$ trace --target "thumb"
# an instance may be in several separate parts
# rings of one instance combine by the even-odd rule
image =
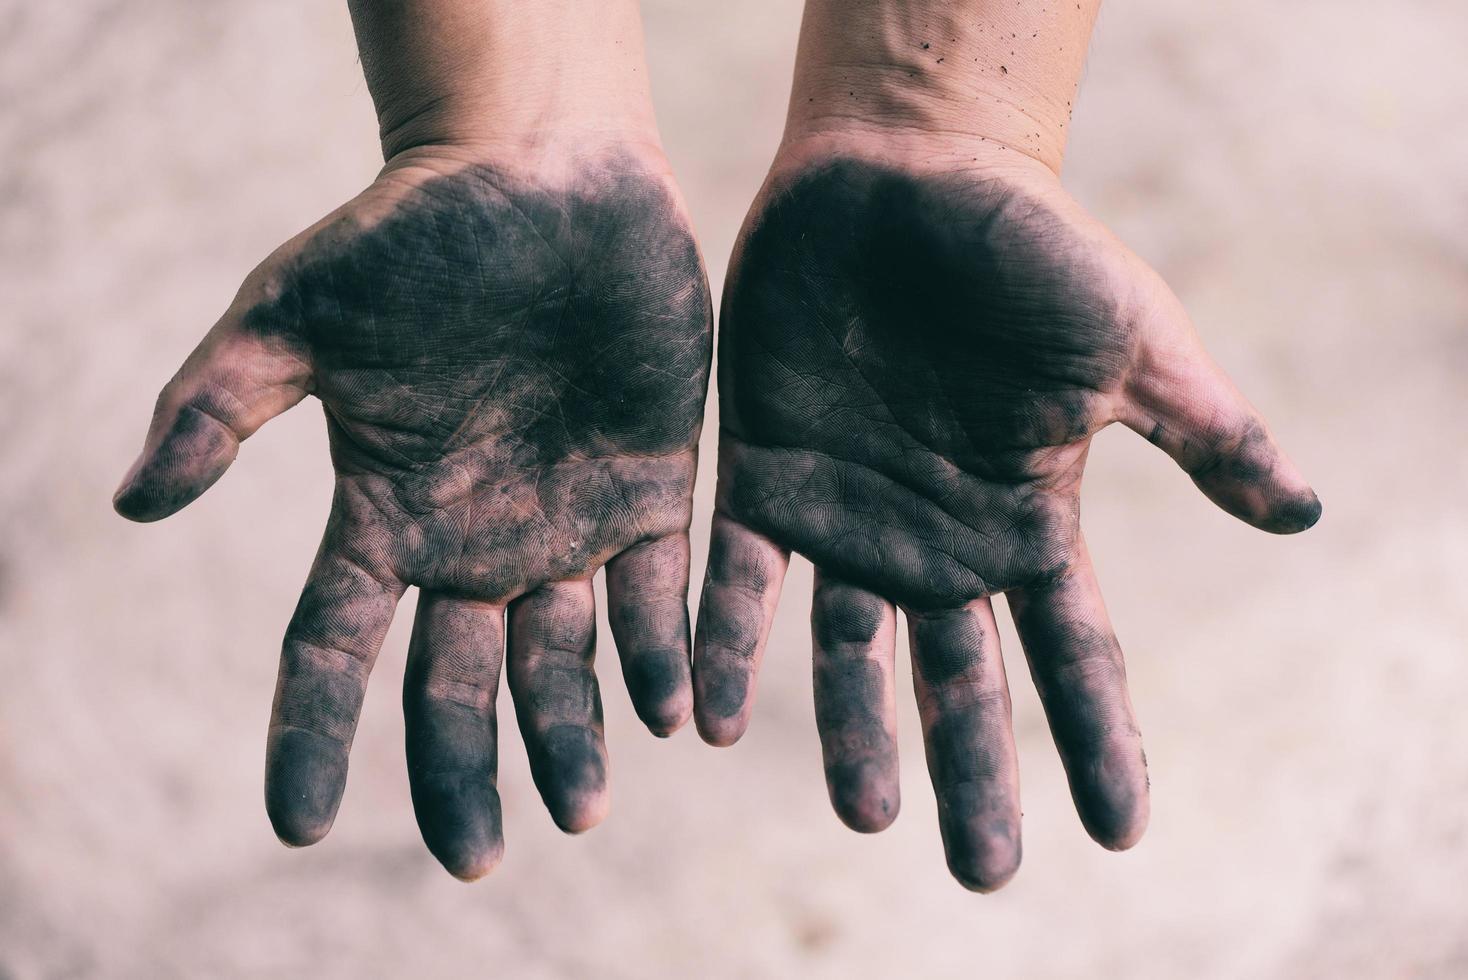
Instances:
[[[1323,509],[1313,490],[1276,443],[1263,419],[1205,351],[1175,298],[1170,297],[1164,323],[1145,332],[1139,355],[1126,384],[1127,407],[1122,421],[1169,454],[1192,478],[1197,486],[1220,508],[1262,530],[1283,534],[1300,532],[1316,524]]]
[[[155,521],[171,515],[193,501],[221,477],[237,455],[240,443],[272,418],[298,403],[306,395],[311,376],[302,345],[288,340],[283,331],[261,325],[254,311],[262,308],[244,299],[245,291],[160,393],[141,455],[127,472],[113,498],[116,512],[133,521]]]

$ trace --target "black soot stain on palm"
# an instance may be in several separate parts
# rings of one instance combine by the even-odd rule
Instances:
[[[355,559],[379,575],[479,598],[505,599],[545,581],[579,575],[630,543],[685,527],[710,353],[711,317],[706,285],[695,242],[663,180],[620,158],[591,165],[566,187],[536,187],[491,168],[472,166],[413,187],[380,221],[346,216],[319,230],[278,279],[276,300],[251,311],[249,325],[303,351],[314,368],[315,389],[327,409],[338,488],[328,541],[351,542]]]
[[[857,160],[837,159],[778,183],[749,227],[726,295],[719,351],[724,463],[719,505],[734,518],[811,558],[818,566],[914,608],[947,608],[1051,574],[1067,561],[1077,533],[1076,481],[1085,440],[1102,424],[1106,400],[1119,384],[1135,344],[1089,251],[1047,204],[1006,184],[968,174],[918,176]]]

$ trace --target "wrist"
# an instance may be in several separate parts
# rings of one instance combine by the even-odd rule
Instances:
[[[635,0],[540,0],[536,4],[498,0],[350,0],[362,64],[377,111],[384,156],[390,159],[416,147],[492,145],[517,147],[569,140],[634,141],[658,145],[643,50],[640,20]]]
[[[888,141],[949,142],[959,152],[996,150],[1030,156],[1058,174],[1063,158],[1073,101],[1098,0],[1058,5],[1025,2],[1007,5],[987,0],[807,0],[785,135],[786,145],[837,134]]]

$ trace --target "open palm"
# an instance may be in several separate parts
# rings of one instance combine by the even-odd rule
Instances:
[[[347,206],[281,248],[250,277],[233,306],[163,392],[142,456],[117,494],[117,510],[138,521],[162,518],[193,500],[224,472],[246,436],[309,393],[325,405],[336,484],[329,526],[285,641],[267,754],[267,807],[278,834],[290,844],[313,843],[329,830],[343,792],[350,746],[371,665],[406,586],[421,587],[404,695],[412,797],[426,843],[454,874],[473,878],[492,868],[501,853],[494,704],[502,651],[536,782],[556,823],[570,831],[597,823],[607,805],[601,703],[592,667],[595,621],[591,576],[606,563],[609,611],[631,695],[641,717],[659,735],[674,731],[690,714],[686,596],[691,495],[710,348],[710,306],[701,261],[665,164],[644,151],[572,159],[533,178],[488,159],[439,158],[415,150]]]
[[[726,290],[720,344],[721,424],[717,508],[694,654],[697,718],[704,737],[720,745],[737,740],[749,721],[753,684],[790,550],[810,558],[817,570],[813,618],[817,712],[833,805],[856,830],[881,830],[898,808],[893,655],[896,605],[907,613],[928,756],[950,868],[971,888],[997,888],[1019,865],[1020,809],[1008,694],[989,597],[1007,593],[1081,815],[1092,836],[1111,848],[1130,846],[1148,818],[1145,762],[1126,690],[1123,665],[1079,527],[1079,489],[1090,438],[1104,425],[1121,420],[1170,453],[1219,506],[1267,531],[1299,532],[1320,515],[1315,495],[1276,449],[1262,421],[1205,355],[1176,300],[1157,276],[1070,200],[1050,171],[1022,164],[949,169],[825,152],[779,163],[746,224]]]

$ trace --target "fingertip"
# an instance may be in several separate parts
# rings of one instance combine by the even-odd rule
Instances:
[[[1300,533],[1313,527],[1321,519],[1323,507],[1318,497],[1312,490],[1302,497],[1298,497],[1274,508],[1266,520],[1258,526],[1271,533],[1285,535]]]
[[[474,883],[486,877],[497,869],[503,858],[503,844],[496,847],[452,862],[439,858],[440,862],[453,878],[467,884]]]
[[[870,756],[844,759],[831,757],[833,746],[829,742],[824,746],[827,756],[825,775],[829,798],[834,812],[844,825],[857,833],[870,834],[885,830],[895,821],[900,809],[900,787],[895,746],[885,740]]]
[[[137,512],[136,502],[133,498],[136,478],[143,464],[144,456],[139,456],[129,467],[119,482],[112,495],[111,499],[113,508],[119,515],[131,520],[140,520],[133,515]]]
[[[1017,872],[1022,858],[1022,843],[1018,815],[995,812],[989,803],[979,797],[977,787],[961,787],[940,801],[940,816],[947,863],[952,875],[970,891],[989,893],[997,890],[1009,882]]]
[[[139,523],[150,523],[162,518],[166,514],[155,511],[137,490],[133,477],[136,466],[124,479],[112,495],[112,505],[115,512],[120,516],[128,520]]]
[[[503,854],[501,801],[494,785],[492,772],[473,770],[465,772],[422,772],[410,760],[409,776],[415,815],[425,844],[430,852],[451,875],[463,881],[474,881],[490,873],[499,863]]]
[[[1150,784],[1145,753],[1141,748],[1140,737],[1133,732],[1094,742],[1090,756],[1077,755],[1072,743],[1069,751],[1062,750],[1076,811],[1088,835],[1102,847],[1117,852],[1131,849],[1143,836],[1150,820]]]
[[[459,779],[444,781],[420,778],[413,783],[414,807],[421,833],[428,849],[449,874],[460,881],[474,882],[490,874],[500,864],[504,849],[501,827],[501,813],[498,795],[487,780],[477,780],[468,787]]]
[[[1094,841],[1104,848],[1109,851],[1120,853],[1131,849],[1139,843],[1146,831],[1146,822],[1144,821],[1122,831],[1109,829],[1101,830],[1087,825],[1087,831]]]
[[[471,883],[490,875],[501,863],[504,852],[503,840],[496,833],[493,837],[459,841],[450,846],[435,846],[430,843],[430,851],[449,874],[460,882]],[[496,811],[494,823],[498,827],[498,815]]]
[[[693,679],[694,717],[698,732],[705,742],[716,747],[730,747],[741,738],[748,726],[753,692],[753,668],[745,658],[699,647],[695,651]]]
[[[527,738],[527,747],[530,751],[532,774],[547,810],[557,827],[567,834],[580,834],[600,823],[609,809],[607,762],[600,732],[580,724],[562,723]]]
[[[285,846],[292,849],[304,848],[320,842],[329,832],[334,822],[334,814],[327,816],[304,814],[290,810],[266,807],[273,831],[280,842]]]
[[[138,523],[153,523],[170,516],[194,501],[222,475],[223,469],[199,486],[178,486],[156,473],[143,472],[143,465],[141,461],[132,468],[114,493],[112,499],[113,510],[123,518]]]
[[[642,723],[658,738],[668,738],[685,725],[693,713],[694,700],[686,650],[667,656],[643,656],[629,658],[624,667],[624,674],[634,709]]]
[[[335,776],[330,767],[318,764],[318,759],[277,757],[271,766],[266,788],[266,809],[275,834],[285,846],[296,848],[310,846],[322,840],[332,828],[338,809],[344,777]]]
[[[124,477],[113,496],[113,506],[117,513],[127,519],[144,523],[153,522],[172,515],[194,501],[222,477],[239,453],[239,439],[231,428],[212,416],[191,405],[183,405],[177,412],[167,430],[155,445],[150,439],[149,445]]]
[[[653,735],[661,739],[668,739],[687,724],[693,713],[693,703],[691,694],[686,697],[681,697],[674,701],[668,701],[647,710],[639,709],[638,714],[640,719]]]
[[[1308,529],[1319,521],[1322,511],[1320,500],[1291,460],[1284,454],[1263,423],[1255,419],[1243,425],[1238,435],[1215,438],[1212,449],[1190,465],[1185,463],[1196,485],[1220,508],[1258,529],[1277,534],[1294,534]]]
[[[1018,833],[1010,828],[1006,827],[991,833],[981,833],[961,842],[949,839],[947,849],[947,862],[951,875],[967,890],[983,894],[993,893],[1008,884],[1016,875],[1021,864],[1022,854]]]
[[[332,827],[338,811],[346,776],[344,759],[338,759],[334,752],[317,748],[315,736],[299,731],[283,731],[273,734],[267,751],[266,810],[275,833],[282,843],[293,848],[310,846],[324,838]]]
[[[1148,826],[1150,814],[1148,798],[1144,795],[1129,806],[1098,807],[1083,809],[1081,813],[1082,823],[1090,837],[1105,849],[1116,852],[1129,850],[1141,840]]]
[[[996,891],[1013,879],[1023,858],[1019,827],[1005,819],[977,822],[965,822],[958,826],[950,824],[943,836],[948,867],[952,875],[968,890],[986,894]]]
[[[610,802],[609,794],[603,791],[569,801],[550,809],[552,820],[560,830],[569,835],[579,835],[585,833],[600,824],[608,815]]]
[[[832,797],[833,810],[844,825],[855,832],[863,834],[876,834],[889,828],[897,817],[900,809],[900,798],[895,786],[888,790],[861,793],[853,796],[839,797],[833,790]]]
[[[970,877],[965,872],[949,867],[953,877],[968,891],[979,894],[992,894],[1007,885],[1017,871],[1017,868],[997,878],[985,877]]]
[[[1017,845],[1011,848],[997,848],[963,860],[956,860],[950,855],[948,866],[951,874],[966,890],[981,894],[992,894],[1007,885],[1017,874],[1021,861],[1020,849]]]
[[[722,748],[731,747],[741,739],[747,729],[748,722],[740,716],[729,717],[713,716],[703,712],[697,712],[695,718],[697,731],[704,742],[712,746]]]

